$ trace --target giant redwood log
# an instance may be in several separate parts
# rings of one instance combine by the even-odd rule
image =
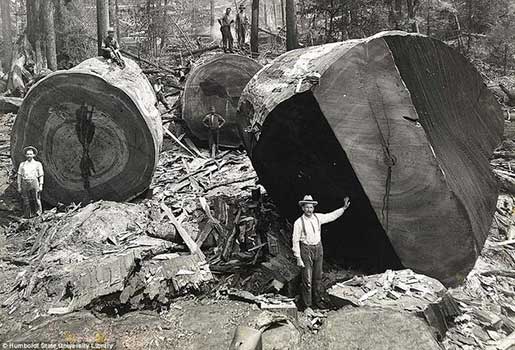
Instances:
[[[439,41],[424,36],[399,32],[385,32],[369,38],[335,43],[288,52],[260,71],[248,84],[242,94],[239,108],[251,131],[247,143],[253,165],[262,182],[283,212],[292,219],[301,214],[296,202],[305,194],[311,194],[320,201],[319,210],[323,212],[341,206],[346,195],[351,197],[351,207],[342,218],[329,226],[323,235],[327,257],[343,258],[347,264],[381,269],[404,266],[451,284],[464,278],[473,265],[484,243],[491,224],[497,197],[497,184],[487,161],[504,133],[501,109],[475,69],[461,54]]]
[[[182,115],[194,136],[203,141],[208,141],[208,132],[202,122],[205,115],[209,112],[211,107],[215,107],[216,112],[226,120],[226,125],[220,130],[220,144],[225,146],[236,147],[241,145],[241,123],[238,119],[236,114],[240,94],[250,79],[262,67],[259,63],[247,57],[238,55],[218,55],[196,66],[190,73],[186,82],[182,102]]]
[[[149,82],[137,64],[127,58],[124,70],[113,63],[108,63],[102,58],[91,58],[69,70],[55,72],[33,86],[23,101],[13,127],[11,149],[14,165],[18,165],[23,158],[22,149],[28,145],[36,146],[40,151],[38,157],[45,169],[45,185],[42,198],[50,204],[77,202],[101,199],[119,201],[128,200],[142,193],[148,188],[157,162],[162,140],[162,130],[160,114],[155,107],[156,97]]]

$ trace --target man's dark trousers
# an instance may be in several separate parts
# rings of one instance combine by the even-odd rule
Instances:
[[[220,133],[218,128],[214,129],[209,128],[208,138],[209,146],[209,151],[212,152],[213,150],[213,145],[215,146],[215,150],[216,154],[218,152],[219,138],[219,133]]]
[[[300,250],[301,258],[305,266],[302,271],[302,276],[301,291],[303,302],[305,307],[311,307],[314,300],[315,304],[320,302],[320,287],[323,268],[323,249],[321,241],[316,245],[308,245],[301,242],[300,245]]]
[[[227,49],[230,51],[234,50],[233,49],[233,39],[230,26],[222,26],[221,28],[222,36],[223,48],[225,52]]]

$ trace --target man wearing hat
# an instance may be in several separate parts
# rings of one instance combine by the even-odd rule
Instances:
[[[115,32],[113,27],[108,27],[107,35],[104,39],[102,43],[102,53],[103,57],[107,59],[111,59],[123,68],[126,66],[121,55],[119,51],[120,47],[117,41],[114,36],[114,32]]]
[[[222,18],[218,20],[220,25],[220,29],[222,34],[222,37],[223,49],[226,54],[228,52],[233,53],[233,39],[231,31],[231,25],[234,21],[235,20],[231,19],[230,12],[231,14],[231,8],[226,8],[226,12]]]
[[[34,216],[34,214],[41,215],[42,213],[42,208],[40,196],[43,189],[44,175],[42,164],[34,159],[38,152],[36,148],[32,146],[24,147],[24,152],[26,159],[19,166],[17,176],[17,183],[18,191],[21,195],[24,213],[25,218],[30,218]],[[32,210],[32,206],[34,206],[34,210]]]
[[[209,149],[214,159],[218,151],[219,137],[220,130],[223,126],[225,124],[225,120],[220,114],[216,113],[216,110],[214,106],[210,106],[210,113],[206,114],[202,121],[204,125],[208,130]]]
[[[322,275],[323,255],[323,249],[321,241],[321,225],[334,221],[340,217],[350,205],[349,197],[345,197],[343,207],[326,214],[318,213],[314,213],[314,207],[319,203],[310,195],[306,195],[299,203],[304,214],[294,222],[293,235],[292,239],[293,245],[292,249],[294,254],[297,259],[297,265],[302,268],[302,272],[301,295],[306,311],[310,312],[314,301],[315,306],[319,306],[320,300],[320,284]]]
[[[245,43],[245,37],[247,28],[249,23],[248,18],[245,12],[245,5],[240,3],[239,7],[239,11],[236,17],[236,32],[237,36],[238,46],[240,49],[244,47]]]

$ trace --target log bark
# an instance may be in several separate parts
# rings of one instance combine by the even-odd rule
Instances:
[[[211,106],[215,107],[217,113],[221,115],[227,122],[220,132],[220,144],[226,146],[237,147],[242,144],[240,136],[241,123],[237,117],[236,110],[241,91],[256,72],[261,68],[260,64],[246,57],[238,55],[220,55],[194,68],[188,76],[185,86],[182,101],[182,115],[194,135],[201,140],[207,140],[208,136],[206,127],[202,124],[203,117],[209,112]]]
[[[45,169],[45,187],[42,194],[45,201],[51,204],[89,201],[103,199],[119,201],[131,199],[145,191],[149,185],[157,162],[162,140],[162,130],[160,114],[155,107],[156,97],[150,84],[137,64],[126,58],[126,66],[123,70],[114,64],[109,64],[102,58],[92,58],[67,71],[58,71],[41,80],[33,86],[23,101],[13,127],[11,146],[13,161],[16,167],[23,159],[22,148],[31,144],[40,150],[38,157]]]
[[[342,219],[328,228],[325,240],[327,254],[359,263],[374,263],[379,270],[401,265],[437,279],[446,284],[453,284],[465,277],[473,265],[486,239],[495,209],[498,187],[488,161],[503,134],[503,118],[500,106],[482,81],[481,76],[463,56],[440,41],[420,35],[401,32],[385,32],[369,38],[336,43],[303,49],[282,55],[253,78],[242,93],[239,108],[241,118],[248,120],[247,128],[251,132],[245,141],[254,167],[261,181],[282,212],[293,220],[301,214],[296,202],[308,193],[318,198],[321,213],[342,206],[344,196],[350,196],[351,206]],[[370,261],[370,257],[377,257],[377,261]]]

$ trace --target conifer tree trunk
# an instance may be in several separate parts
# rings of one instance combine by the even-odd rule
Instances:
[[[4,71],[8,71],[10,66],[12,51],[12,21],[10,7],[10,0],[4,0],[0,2],[1,19],[2,25],[2,35],[4,42],[4,56],[2,62]]]
[[[297,36],[296,19],[295,0],[286,0],[286,39],[287,37],[286,43],[288,51],[296,49],[298,46]]]
[[[44,0],[41,4],[41,24],[45,49],[46,58],[47,66],[49,69],[54,71],[57,70],[56,45],[55,31],[54,22],[54,5],[52,0]]]

